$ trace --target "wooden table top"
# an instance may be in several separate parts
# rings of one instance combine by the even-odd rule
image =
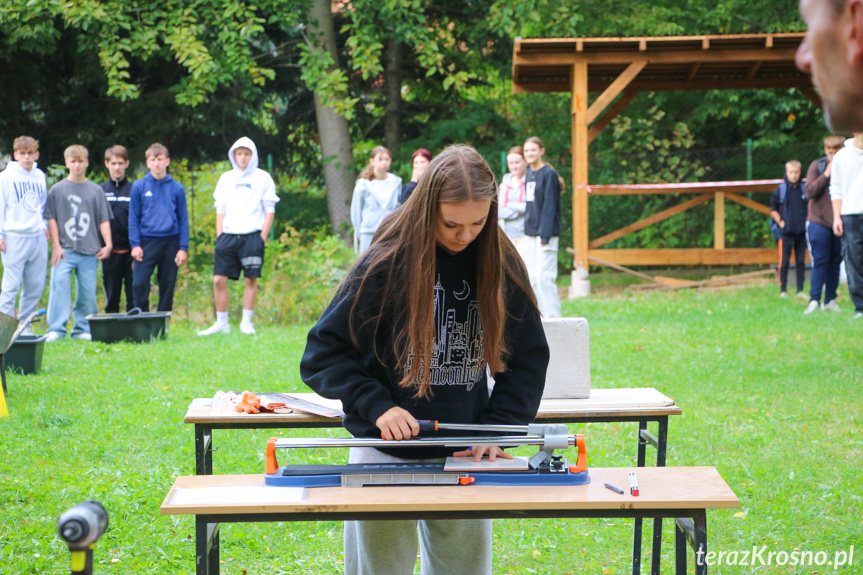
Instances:
[[[263,486],[263,474],[250,475],[182,476],[177,478],[160,507],[160,514],[167,515],[223,514],[403,512],[444,511],[492,511],[501,509],[533,511],[546,510],[692,509],[735,508],[740,506],[739,499],[714,467],[642,467],[638,468],[589,468],[591,484],[578,486],[557,486],[541,488],[526,486],[425,486],[292,488]],[[637,473],[640,496],[629,495],[628,472]],[[625,494],[621,495],[604,487],[606,482],[623,489]]]
[[[592,389],[590,397],[585,399],[542,399],[536,421],[553,418],[579,417],[583,418],[598,417],[657,416],[680,415],[682,410],[674,401],[653,388],[617,388],[613,389]],[[185,424],[230,424],[240,428],[245,424],[261,423],[265,422],[275,424],[332,423],[340,420],[301,412],[282,414],[263,413],[251,414],[224,411],[212,413],[210,397],[192,400],[184,419]],[[341,403],[336,400],[328,400],[314,393],[292,393],[289,394],[308,401],[341,409]]]

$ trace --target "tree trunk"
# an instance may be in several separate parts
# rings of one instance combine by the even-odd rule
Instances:
[[[352,170],[353,156],[351,139],[347,120],[342,116],[338,115],[332,107],[324,106],[320,95],[315,92],[314,99],[317,125],[321,146],[325,183],[327,190],[327,204],[332,233],[342,236],[348,244],[353,244],[348,234],[350,222],[350,206],[355,178]],[[328,51],[338,68],[338,56],[330,0],[313,0],[308,14],[309,20],[309,31],[314,43],[313,51]]]
[[[385,144],[393,154],[397,153],[400,141],[400,114],[401,92],[401,55],[402,45],[391,37],[387,43],[387,60],[385,70],[386,104],[385,111]]]

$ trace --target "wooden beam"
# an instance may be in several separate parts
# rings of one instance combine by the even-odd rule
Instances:
[[[704,185],[696,184],[685,187],[664,187],[660,184],[655,187],[647,185],[634,186],[618,185],[596,185],[591,187],[591,196],[610,195],[673,194],[685,194],[725,192],[761,193],[772,192],[782,180],[768,180],[755,184],[748,182],[733,183],[711,182]]]
[[[682,249],[607,249],[591,250],[589,256],[598,256],[607,261],[621,265],[640,265],[659,266],[682,265],[773,265],[777,263],[777,253],[776,248],[728,248],[724,250],[716,250],[712,248]]]
[[[590,127],[588,135],[588,143],[592,143],[593,141],[601,132],[634,98],[637,94],[637,92],[625,90],[617,101]]]
[[[823,105],[822,100],[819,94],[810,86],[806,87],[797,87],[798,90],[820,109]]]
[[[714,249],[721,250],[725,249],[725,196],[724,192],[717,192],[714,196]]]
[[[602,112],[629,84],[647,64],[647,60],[640,60],[631,63],[603,92],[589,107],[587,111],[587,124],[592,123]]]
[[[700,69],[701,63],[699,62],[695,62],[691,64],[691,65],[687,74],[687,82],[691,82],[695,77]]]
[[[636,51],[612,52],[523,52],[514,54],[514,64],[534,67],[536,66],[570,65],[580,62],[591,64],[628,64],[639,59],[647,58],[651,64],[686,63],[698,62],[707,63],[766,61],[770,62],[785,61],[794,61],[797,48],[748,49],[708,50],[674,50],[640,53]]]
[[[573,65],[572,74],[572,145],[573,187],[573,247],[576,252],[574,259],[574,266],[581,279],[587,279],[588,271],[588,243],[589,239],[588,218],[588,197],[587,193],[588,177],[588,83],[588,65],[582,62]]]
[[[776,271],[773,269],[767,269],[728,276],[716,277],[706,280],[696,281],[692,281],[671,285],[659,283],[646,285],[642,284],[631,286],[634,288],[655,291],[668,291],[682,289],[702,287],[715,287],[738,283],[738,282],[764,276],[775,275]]]
[[[811,88],[811,79],[807,76],[764,77],[759,75],[751,80],[746,80],[742,71],[740,77],[711,78],[701,77],[691,80],[686,80],[681,76],[681,80],[639,79],[632,82],[626,89],[633,91],[684,91],[715,90],[784,89],[795,88],[802,91],[807,88]],[[513,93],[558,92],[569,92],[571,83],[568,72],[555,75],[545,75],[533,82],[528,74],[514,77]],[[604,90],[612,82],[596,81],[590,85],[594,91]]]
[[[769,206],[754,201],[734,193],[726,193],[726,199],[767,215],[771,214]]]
[[[762,61],[757,61],[752,63],[747,72],[746,77],[747,80],[752,80],[762,65]]]
[[[636,271],[598,258],[593,256],[589,256],[589,260],[595,263],[609,267],[635,277],[651,282],[655,282],[656,281],[654,277]],[[567,246],[566,251],[575,257],[575,250]]]
[[[593,249],[599,247],[628,234],[638,231],[662,220],[666,219],[690,209],[698,205],[708,202],[712,199],[713,194],[707,193],[700,196],[688,200],[670,208],[663,210],[643,219],[605,235],[590,242],[588,248]]]

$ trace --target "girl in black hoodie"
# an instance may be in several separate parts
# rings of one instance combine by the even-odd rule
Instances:
[[[498,446],[478,445],[463,451],[442,447],[398,448],[398,441],[419,434],[418,418],[454,423],[527,424],[534,420],[542,393],[549,353],[536,304],[520,257],[497,225],[497,186],[491,169],[476,151],[466,146],[450,146],[432,161],[406,204],[384,220],[369,249],[354,266],[324,314],[310,332],[301,365],[302,379],[322,396],[341,400],[346,414],[344,425],[354,436],[393,439],[390,449],[353,448],[349,459],[352,463],[439,459],[448,455],[512,458]],[[413,573],[419,528],[424,573],[491,573],[491,520],[365,521],[345,523],[345,565],[347,574]],[[497,381],[489,394],[487,368]]]

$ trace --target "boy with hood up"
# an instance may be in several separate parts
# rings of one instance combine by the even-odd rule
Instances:
[[[227,284],[227,279],[238,280],[242,269],[245,279],[242,318],[239,329],[243,334],[252,335],[256,333],[252,320],[265,252],[265,242],[273,223],[275,215],[275,204],[279,201],[273,179],[267,172],[258,168],[258,152],[252,140],[244,136],[233,144],[228,153],[233,169],[221,175],[214,192],[216,212],[216,234],[214,272],[213,278],[216,321],[211,327],[198,332],[199,337],[222,333],[229,333],[228,312],[229,295]]]
[[[18,318],[26,319],[36,308],[44,291],[48,258],[47,227],[42,215],[47,196],[46,176],[37,166],[36,161],[39,157],[38,141],[28,136],[20,136],[13,141],[14,161],[10,161],[0,176],[0,251],[2,255],[3,272],[0,290],[0,312],[14,317],[16,300],[20,289],[21,294]]]

